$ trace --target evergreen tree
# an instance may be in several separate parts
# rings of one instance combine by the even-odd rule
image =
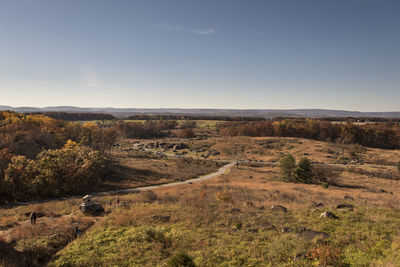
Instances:
[[[299,160],[298,166],[295,171],[296,177],[299,182],[307,183],[311,182],[312,176],[312,172],[311,163],[308,158],[303,158]]]
[[[294,179],[294,173],[296,164],[295,159],[289,152],[280,162],[280,168],[283,173],[284,177],[290,181],[293,181]]]

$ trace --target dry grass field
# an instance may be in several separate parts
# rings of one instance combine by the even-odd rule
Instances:
[[[185,142],[188,148],[178,150],[168,149],[162,152],[180,155],[184,150],[186,156],[209,154],[208,159],[240,160],[239,167],[234,166],[217,178],[202,182],[157,189],[132,194],[118,195],[121,201],[119,205],[114,204],[117,196],[106,196],[94,198],[106,208],[104,215],[99,217],[82,216],[77,208],[80,199],[56,201],[0,209],[0,239],[7,243],[13,251],[33,260],[33,264],[55,266],[179,266],[179,262],[186,260],[198,266],[400,266],[400,184],[397,166],[400,158],[400,151],[365,148],[293,138],[247,138],[243,137],[227,138],[216,137],[199,140],[169,139],[166,142]],[[200,172],[193,171],[200,161],[180,163],[183,159],[162,156],[159,148],[152,149],[152,153],[133,149],[136,142],[146,144],[158,140],[121,140],[121,148],[114,151],[129,178],[120,181],[114,180],[110,187],[119,188],[174,181],[214,171],[220,164],[202,168]],[[319,184],[290,183],[283,181],[278,161],[289,151],[298,160],[302,157],[308,157],[313,163],[324,164],[334,167],[337,173],[336,183],[326,188]],[[52,209],[60,218],[39,218],[37,225],[29,225],[25,213],[34,210],[47,214]],[[75,225],[82,228],[83,234],[75,239],[71,236]],[[319,217],[325,211],[333,212],[337,219]],[[41,252],[32,257],[36,250]]]
[[[158,156],[147,152],[132,150],[134,151],[122,152],[115,152],[113,156],[115,160],[114,169],[114,174],[104,181],[100,191],[107,191],[121,189],[131,188],[148,185],[161,184],[171,182],[184,180],[196,177],[216,171],[223,164],[208,160],[208,161],[199,159],[171,158]]]

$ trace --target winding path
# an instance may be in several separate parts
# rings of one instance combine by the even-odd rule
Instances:
[[[191,183],[203,181],[211,179],[221,175],[228,169],[233,166],[236,162],[230,162],[219,169],[215,172],[202,176],[182,181],[154,185],[138,187],[126,189],[122,189],[104,192],[91,193],[92,196],[103,196],[128,193],[132,193],[160,188],[166,187],[177,186],[185,184],[191,184]],[[48,202],[53,201],[59,201],[71,199],[78,199],[82,198],[81,194],[80,196],[73,196],[48,199],[39,200],[26,202],[0,205],[0,208],[8,207],[7,208],[19,206],[24,206],[32,204],[36,204]]]
[[[223,166],[217,171],[213,173],[198,177],[182,181],[169,183],[139,187],[128,189],[117,190],[92,194],[94,196],[101,196],[120,193],[130,193],[139,191],[143,191],[161,188],[174,186],[186,184],[190,184],[195,182],[199,182],[211,179],[217,177],[221,175],[228,169],[234,165],[235,165],[235,162],[231,162]]]

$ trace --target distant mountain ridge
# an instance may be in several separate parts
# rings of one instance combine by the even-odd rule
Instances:
[[[264,118],[285,117],[310,117],[314,118],[331,117],[366,117],[389,118],[400,118],[400,112],[365,112],[341,110],[315,109],[194,109],[172,108],[123,108],[101,107],[103,108],[91,107],[57,106],[40,108],[34,107],[15,107],[3,105],[0,105],[0,110],[9,110],[17,112],[68,112],[101,113],[111,114],[117,117],[123,117],[131,115],[146,114],[170,114],[195,115],[230,116],[260,117]]]

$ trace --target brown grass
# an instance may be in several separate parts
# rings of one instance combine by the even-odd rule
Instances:
[[[346,213],[335,208],[338,204],[347,203],[354,205],[354,221],[367,219],[378,222],[382,220],[380,212],[374,213],[376,207],[394,214],[400,212],[400,180],[386,179],[385,173],[395,173],[399,151],[390,151],[375,149],[361,149],[357,151],[361,159],[361,163],[336,165],[339,172],[336,184],[324,189],[321,185],[309,184],[289,183],[282,181],[281,172],[277,164],[259,164],[254,162],[234,167],[220,177],[203,182],[156,189],[150,191],[120,196],[122,205],[106,205],[106,216],[97,227],[124,227],[128,228],[146,226],[153,227],[164,226],[176,229],[185,224],[190,229],[205,228],[202,239],[191,245],[191,249],[207,253],[207,247],[212,247],[212,242],[217,242],[222,247],[230,245],[227,237],[234,236],[247,241],[254,237],[247,233],[261,229],[268,229],[261,233],[266,239],[279,237],[281,228],[288,226],[296,228],[312,221],[318,222],[313,226],[324,228],[317,217],[321,213],[312,213],[312,206],[316,201],[324,204],[320,211],[331,210],[340,217],[344,217]],[[0,210],[0,225],[13,225],[0,233],[0,238],[12,243],[14,247],[22,250],[34,247],[30,242],[61,233],[72,233],[77,220],[83,225],[90,225],[95,219],[77,216],[79,200],[70,200],[45,203]],[[189,141],[194,145],[200,146],[204,145],[222,154],[216,157],[232,159],[279,160],[281,156],[288,152],[292,153],[297,159],[306,156],[315,162],[336,163],[335,157],[341,153],[341,147],[335,144],[292,138],[253,138],[237,137],[228,139],[216,138]],[[127,169],[127,174],[132,170],[132,181],[115,181],[125,186],[134,183],[138,185],[174,180],[182,173],[183,177],[187,177],[189,172],[198,174],[199,169],[209,171],[217,166],[201,161],[186,162],[166,159],[136,158],[125,157],[120,159],[122,163],[132,169]],[[314,246],[308,248],[309,256],[321,262],[334,262],[342,251],[330,243],[324,247]],[[33,210],[46,213],[52,210],[57,213],[70,215],[50,220],[39,218],[37,225],[30,225],[23,213]],[[279,250],[285,249],[286,241],[296,238],[294,234],[287,234],[275,248],[269,248],[278,255]],[[350,244],[355,241],[351,235],[342,234],[337,241],[343,244]],[[289,210],[286,214],[270,211],[271,205],[283,205]],[[116,196],[96,198],[101,203],[115,202]],[[153,215],[170,217],[168,223],[154,219]],[[400,242],[395,236],[392,249],[396,251]],[[346,146],[344,152],[348,158],[353,148]],[[383,266],[390,266],[395,260],[388,259]],[[357,217],[359,209],[364,211],[364,217]],[[354,200],[344,200],[345,195],[353,196]],[[256,254],[258,247],[250,250]]]
[[[56,218],[38,218],[35,225],[30,224],[30,222],[26,221],[22,222],[17,226],[12,228],[5,232],[1,233],[0,238],[5,241],[12,243],[19,240],[24,239],[32,239],[61,233],[71,238],[73,237],[75,227],[77,226],[83,231],[85,230],[93,224],[93,219],[88,217],[81,217],[64,216]]]

